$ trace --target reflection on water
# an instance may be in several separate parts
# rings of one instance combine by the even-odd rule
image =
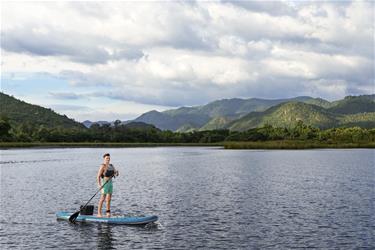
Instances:
[[[115,249],[114,246],[114,239],[111,230],[112,226],[110,225],[99,224],[97,228],[97,236],[98,234],[97,241],[97,249]]]
[[[375,248],[373,233],[375,229],[374,205],[375,201],[375,151],[367,149],[357,150],[312,150],[296,151],[290,150],[234,151],[209,148],[175,148],[49,149],[1,150],[1,183],[0,248],[39,249],[47,248],[70,249],[245,249],[273,248],[278,249],[299,248],[340,249]],[[117,214],[136,215],[159,215],[159,222],[145,227],[134,227],[84,223],[70,224],[65,221],[56,221],[55,211],[75,211],[97,191],[96,176],[104,151],[112,154],[112,162],[120,171],[120,176],[114,180],[114,191],[111,209]],[[99,195],[91,203],[97,207]]]

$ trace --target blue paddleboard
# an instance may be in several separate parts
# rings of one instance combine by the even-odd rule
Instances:
[[[111,224],[126,225],[141,225],[157,221],[159,217],[155,216],[134,217],[124,216],[99,217],[92,215],[79,215],[76,220],[78,222],[82,222],[103,223]],[[70,212],[65,212],[61,211],[56,213],[57,219],[66,220],[70,219],[68,218],[74,213]]]

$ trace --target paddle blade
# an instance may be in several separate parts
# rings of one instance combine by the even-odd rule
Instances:
[[[69,217],[69,222],[74,223],[75,223],[76,220],[79,215],[80,211],[78,211],[74,213]]]

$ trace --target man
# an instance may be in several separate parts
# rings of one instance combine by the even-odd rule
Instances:
[[[98,210],[98,217],[102,217],[102,206],[104,201],[106,201],[106,216],[110,217],[110,207],[111,199],[113,191],[113,187],[112,178],[119,175],[119,173],[110,162],[110,155],[111,154],[107,153],[103,155],[104,162],[100,167],[97,176],[97,182],[99,189],[103,185],[104,185],[101,191],[101,196],[99,201]]]

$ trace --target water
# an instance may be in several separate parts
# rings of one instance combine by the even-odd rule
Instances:
[[[375,188],[375,150],[365,149],[357,150],[342,150],[264,151],[260,150],[234,151],[215,148],[173,148],[160,148],[89,149],[85,148],[57,149],[1,150],[1,179],[0,248],[38,249],[43,248],[77,249],[196,249],[295,248],[307,247],[336,249],[375,248]],[[65,221],[56,221],[55,211],[75,211],[91,197],[97,189],[95,178],[104,152],[111,152],[112,163],[120,170],[120,176],[114,180],[114,193],[111,210],[117,214],[144,215],[159,215],[159,224],[144,227],[138,227],[85,224],[72,225]],[[97,206],[98,196],[93,204]]]

